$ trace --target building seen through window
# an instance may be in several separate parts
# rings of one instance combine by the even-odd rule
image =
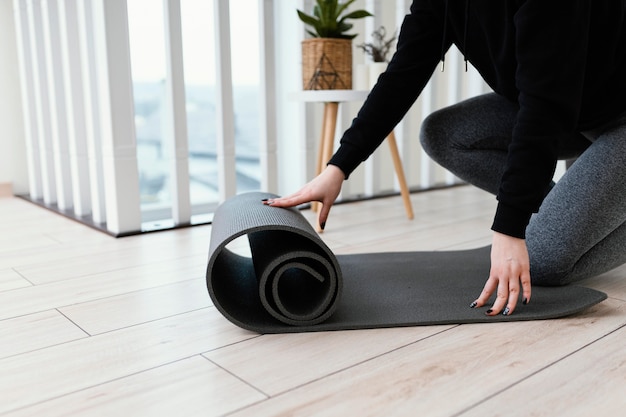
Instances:
[[[128,0],[131,58],[135,107],[135,121],[143,222],[170,218],[172,206],[170,164],[165,156],[163,126],[166,116],[166,76],[164,18],[161,4],[150,0]],[[214,35],[215,26],[213,1],[201,0],[181,0],[181,14],[189,160],[190,194],[193,214],[200,215],[208,212],[218,204],[218,173],[216,157],[216,71]],[[235,134],[237,193],[258,190],[260,185],[259,144],[259,50],[258,37],[248,35],[258,32],[258,2],[254,0],[230,0],[231,18],[230,25]],[[236,20],[231,12],[245,7],[247,13],[236,13]]]

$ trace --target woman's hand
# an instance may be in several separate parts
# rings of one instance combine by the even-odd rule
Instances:
[[[472,303],[470,307],[480,307],[486,304],[492,294],[496,291],[496,299],[493,305],[485,314],[492,316],[499,314],[508,315],[512,314],[516,307],[520,292],[523,294],[523,304],[530,302],[531,292],[530,265],[528,251],[524,239],[517,238],[495,232],[491,252],[491,264],[490,275],[478,299]]]
[[[317,201],[322,203],[322,207],[319,216],[320,227],[323,229],[327,220],[329,213],[331,207],[340,193],[342,184],[346,176],[341,169],[333,165],[328,165],[321,174],[316,177],[298,191],[292,194],[287,196],[266,201],[263,203],[276,207],[291,207],[310,202]]]

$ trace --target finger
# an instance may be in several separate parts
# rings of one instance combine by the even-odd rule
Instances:
[[[514,280],[509,283],[508,302],[502,313],[504,315],[509,315],[513,313],[516,307],[519,298],[520,288],[519,278]]]
[[[324,230],[329,214],[330,210],[332,206],[332,203],[323,202],[322,205],[319,216],[318,221],[319,219],[319,224],[321,229]]]
[[[494,303],[491,308],[486,311],[486,315],[493,316],[499,314],[505,307],[509,298],[508,280],[504,279],[500,279],[498,282],[498,286],[496,296]]]
[[[516,280],[511,282],[509,289],[509,301],[506,308],[503,312],[503,315],[508,315],[513,314],[516,308],[519,298],[520,291],[522,294],[522,304],[526,305],[529,302],[531,294],[531,283],[530,276],[529,272],[524,272],[520,278]],[[521,289],[520,286],[520,281],[521,283]]]
[[[522,289],[522,302],[524,305],[528,304],[531,298],[532,293],[531,286],[531,277],[529,272],[527,272],[522,275],[521,279]]]
[[[485,305],[488,301],[491,296],[497,288],[498,283],[497,280],[492,277],[489,277],[485,284],[481,293],[477,299],[469,305],[473,308],[476,307],[481,307]]]
[[[294,193],[294,194],[287,196],[279,198],[269,199],[263,202],[264,204],[273,206],[278,207],[291,207],[296,206],[305,202],[308,202],[304,196],[300,193]]]

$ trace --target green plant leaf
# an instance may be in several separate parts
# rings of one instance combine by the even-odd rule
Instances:
[[[341,33],[347,32],[348,31],[353,28],[354,25],[350,23],[339,22],[339,23],[337,26],[338,31]]]
[[[336,7],[337,0],[317,0],[317,3],[315,7],[318,10],[320,17],[321,24],[327,27],[331,26],[336,19],[334,17],[334,11]]]
[[[351,4],[356,0],[349,0],[340,5],[336,11],[335,19],[338,19],[341,14],[348,8],[350,4]]]
[[[319,20],[299,10],[297,10],[298,15],[301,21],[307,24],[312,26],[316,26],[319,21]]]
[[[357,10],[343,16],[341,20],[352,19],[359,19],[361,18],[373,16],[371,13],[365,10]]]
[[[349,19],[359,19],[373,15],[365,10],[358,10],[342,15],[346,10],[355,0],[348,0],[342,3],[337,0],[316,0],[313,10],[313,16],[306,14],[298,9],[298,16],[302,22],[311,27],[307,32],[314,37],[353,39],[358,35],[354,34],[347,34],[345,33],[354,27],[345,21]]]
[[[307,33],[314,38],[316,38],[320,37],[319,34],[310,30],[306,30]]]

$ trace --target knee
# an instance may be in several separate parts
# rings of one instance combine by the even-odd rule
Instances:
[[[532,285],[537,286],[562,286],[567,285],[571,283],[571,279],[568,279],[569,273],[564,271],[559,271],[553,268],[549,268],[533,267],[531,264],[531,279]]]
[[[539,248],[529,243],[530,269],[532,284],[539,286],[563,286],[571,283],[570,275],[574,264],[567,254],[555,247],[556,246]]]
[[[433,112],[422,121],[419,138],[422,148],[428,155],[436,161],[438,161],[447,154],[447,150],[450,146],[448,139],[449,119],[444,109]]]

